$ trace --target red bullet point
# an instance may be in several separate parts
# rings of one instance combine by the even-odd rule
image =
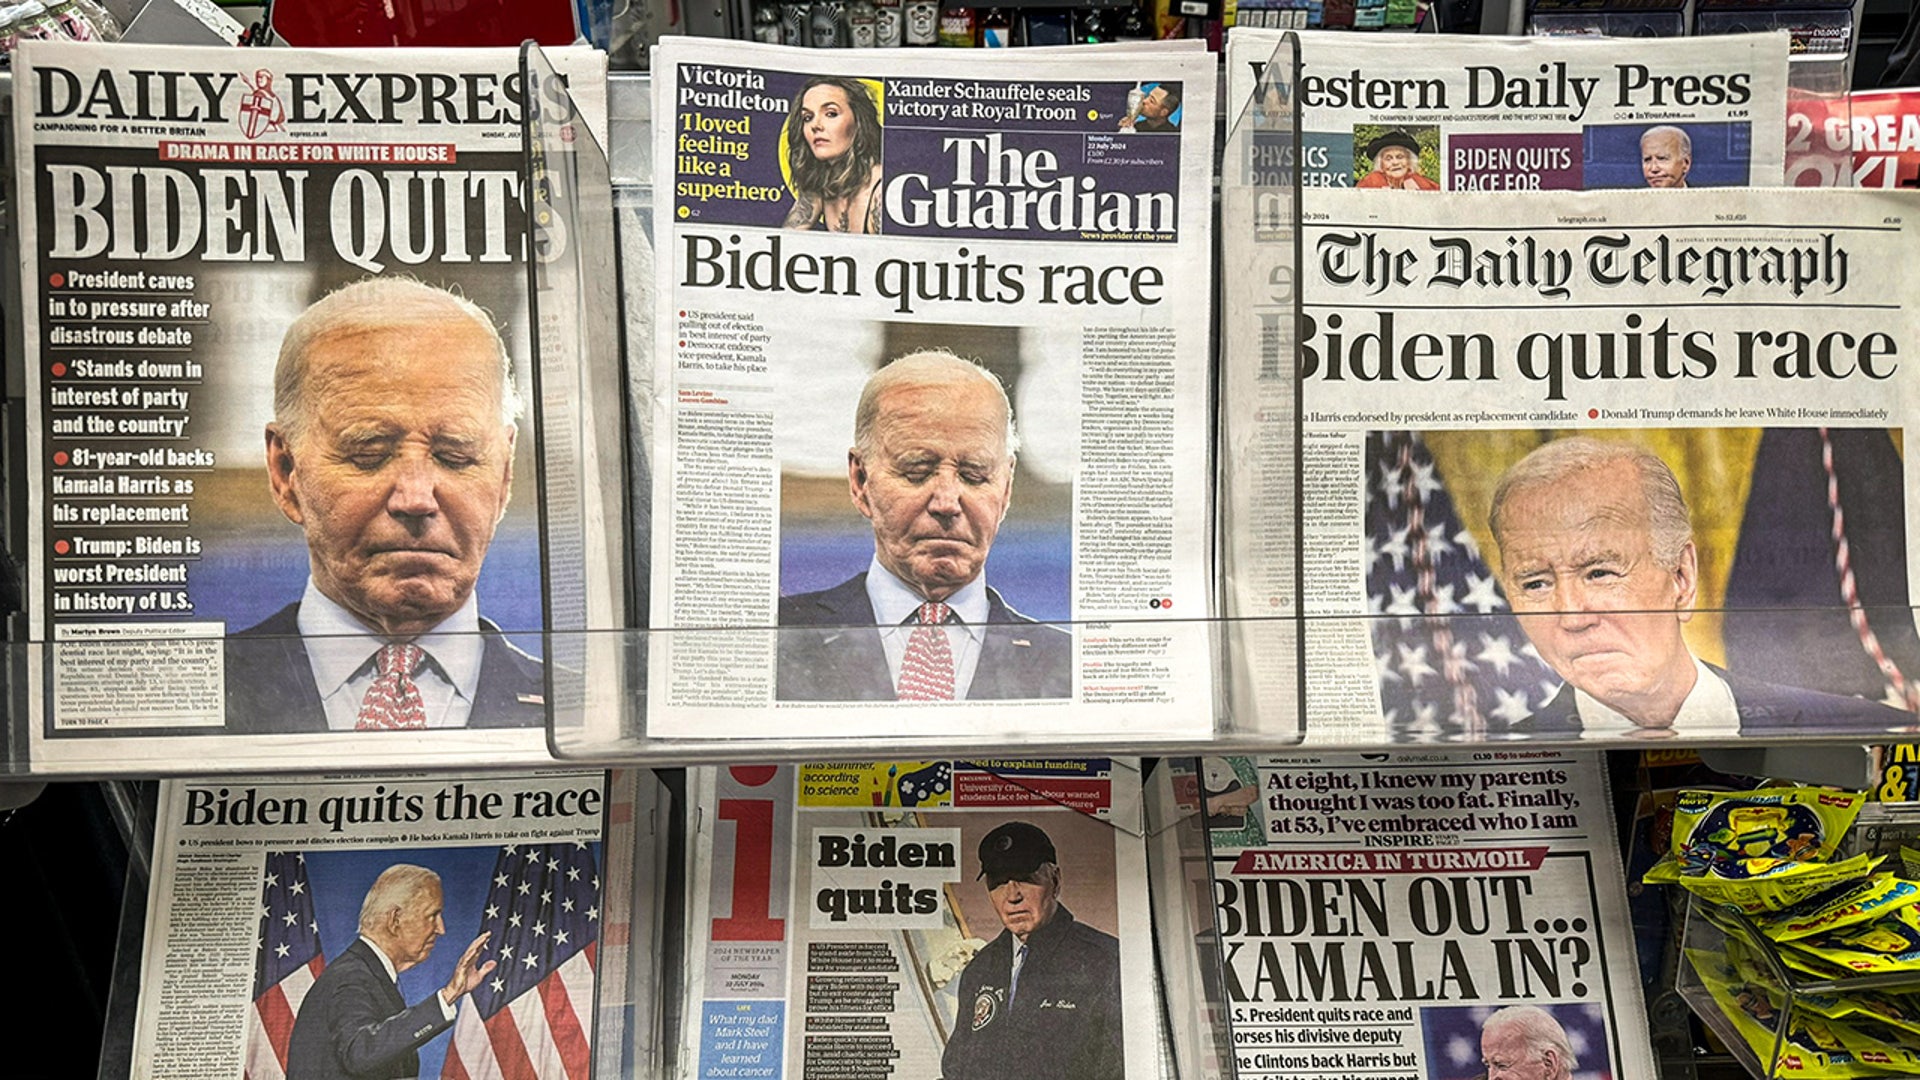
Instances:
[[[56,451],[53,456],[53,460],[56,465],[66,465],[70,459],[68,453],[64,451]]]
[[[678,343],[679,347],[684,348],[686,347],[687,343],[685,340],[680,340]]]
[[[1589,419],[1597,419],[1599,414],[1597,408],[1590,408],[1588,414]]]
[[[62,555],[67,554],[70,550],[70,545],[68,541],[63,539],[55,542],[54,547],[55,552]]]
[[[57,362],[52,365],[51,370],[53,377],[59,377],[64,376],[67,372],[68,368],[64,363]]]
[[[56,272],[49,276],[49,283],[56,288],[62,287],[65,283],[65,279],[63,274]]]

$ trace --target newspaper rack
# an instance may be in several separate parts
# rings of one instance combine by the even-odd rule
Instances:
[[[284,770],[326,751],[340,765],[462,765],[567,759],[670,762],[843,757],[849,737],[740,739],[721,729],[682,739],[650,735],[644,707],[648,655],[676,643],[723,636],[772,656],[783,631],[776,627],[632,628],[632,613],[647,608],[649,412],[635,405],[650,377],[653,306],[648,208],[653,182],[644,79],[615,78],[612,159],[590,134],[555,119],[566,95],[544,53],[532,46],[523,53],[524,79],[543,89],[526,115],[526,194],[538,257],[529,264],[528,295],[536,333],[536,406],[545,548],[541,571],[548,604],[540,623],[505,627],[524,648],[547,658],[549,731],[508,751],[458,740],[410,745],[391,755],[346,753],[325,738],[235,739],[213,727],[146,753],[88,752],[89,740],[142,728],[58,730],[64,756],[54,763],[31,748],[60,724],[55,692],[45,675],[65,648],[106,656],[151,645],[154,640],[30,641],[13,618],[4,674],[8,722],[0,772],[100,775],[182,770]],[[1306,475],[1299,329],[1306,261],[1301,220],[1299,42],[1286,34],[1264,68],[1259,91],[1229,123],[1222,164],[1214,472],[1216,595],[1190,618],[1166,622],[1175,645],[1213,656],[1219,687],[1208,737],[1098,727],[1035,738],[1020,707],[973,705],[954,730],[861,734],[861,753],[901,756],[976,748],[1161,752],[1275,749],[1307,738],[1308,683],[1319,666],[1311,628],[1398,625],[1429,639],[1436,658],[1510,614],[1498,611],[1437,614],[1418,606],[1365,615],[1315,611],[1301,602],[1305,567],[1343,542],[1314,521],[1327,496]],[[1806,652],[1811,642],[1858,638],[1871,658],[1870,630],[1898,672],[1914,623],[1904,590],[1866,594],[1853,601],[1700,610],[1712,619],[1744,621],[1748,638],[1781,641],[1780,653]],[[1327,745],[1369,746],[1404,742],[1571,741],[1577,734],[1530,731],[1480,712],[1481,720],[1411,716],[1358,727],[1314,725]],[[1845,167],[1846,105],[1829,81],[1801,80],[1809,137],[1797,180],[1825,177]],[[1772,739],[1834,740],[1883,735],[1904,723],[1803,725],[1767,733]],[[592,506],[624,506],[624,531]],[[24,717],[43,712],[47,730],[29,733]],[[1059,624],[1084,637],[1098,625]],[[1694,741],[1738,742],[1726,732]]]

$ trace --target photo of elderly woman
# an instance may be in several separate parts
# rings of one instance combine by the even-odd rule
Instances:
[[[857,79],[823,76],[809,79],[793,98],[785,131],[789,183],[794,193],[794,203],[783,221],[783,228],[851,233],[877,233],[881,231],[882,132],[879,113],[870,87]]]

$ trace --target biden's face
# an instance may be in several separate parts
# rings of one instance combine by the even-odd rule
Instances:
[[[980,379],[964,379],[950,382],[898,385],[882,393],[871,434],[872,450],[864,460],[856,449],[848,458],[852,501],[873,526],[878,562],[928,600],[943,601],[980,574],[1010,501],[1013,461],[1006,451],[1005,404],[998,391]]]
[[[1644,726],[1666,726],[1672,717],[1653,718],[1649,707],[1691,687],[1694,665],[1682,635],[1682,623],[1691,617],[1697,574],[1693,544],[1686,544],[1676,567],[1664,567],[1654,555],[1651,516],[1634,463],[1618,461],[1580,471],[1562,481],[1523,488],[1510,494],[1502,513],[1502,531],[1497,538],[1502,560],[1501,580],[1513,610],[1541,658],[1569,683]]]
[[[1559,1064],[1559,1054],[1551,1048],[1544,1050],[1529,1046],[1523,1032],[1511,1024],[1503,1028],[1482,1030],[1481,1053],[1488,1080],[1555,1080],[1564,1074]]]
[[[1032,932],[1050,921],[1058,907],[1058,879],[1037,873],[1031,876],[1034,880],[1008,880],[990,890],[989,896],[1004,926],[1023,943]]]
[[[389,936],[393,949],[390,957],[397,970],[404,970],[428,959],[439,937],[445,934],[445,926],[442,920],[443,894],[439,884],[433,883],[412,897],[411,901],[393,916]]]
[[[1650,188],[1678,188],[1686,186],[1686,179],[1691,167],[1690,158],[1682,148],[1678,139],[1670,135],[1657,133],[1644,138],[1641,142],[1643,177]]]
[[[499,359],[492,337],[471,319],[449,317],[405,326],[336,332],[319,337],[308,349],[307,419],[291,440],[275,425],[267,434],[270,477],[278,505],[307,535],[313,580],[320,591],[384,636],[404,639],[427,631],[467,602],[510,494],[515,430],[500,417]]]

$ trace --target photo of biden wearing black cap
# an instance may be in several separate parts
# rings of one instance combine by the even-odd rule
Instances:
[[[1007,821],[985,834],[978,845],[974,878],[982,882],[1004,929],[974,956],[959,978],[959,1013],[942,1060],[944,1080],[996,1080],[1016,1074],[1075,1080],[1120,1080],[1124,1075],[1119,947],[1116,937],[1079,922],[1062,901],[1065,880],[1053,842],[1045,831],[1029,822]]]

